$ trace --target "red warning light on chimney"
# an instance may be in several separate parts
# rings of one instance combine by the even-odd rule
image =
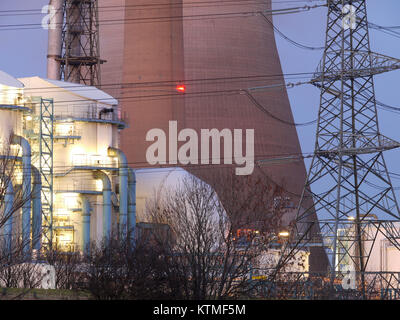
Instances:
[[[180,93],[185,93],[186,89],[186,86],[182,84],[180,84],[176,86],[176,91]]]

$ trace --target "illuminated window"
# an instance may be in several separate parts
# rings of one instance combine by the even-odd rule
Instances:
[[[56,231],[56,243],[58,248],[64,251],[70,251],[74,249],[74,231],[73,229],[69,229],[65,230],[61,229]]]

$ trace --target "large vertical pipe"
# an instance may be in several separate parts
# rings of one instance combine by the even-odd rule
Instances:
[[[120,150],[116,148],[110,147],[108,149],[108,156],[117,156],[119,164],[119,232],[121,237],[124,238],[127,236],[128,204],[128,175],[129,167],[128,169],[127,159],[124,153]]]
[[[50,8],[54,13],[50,17],[50,27],[48,31],[48,44],[47,67],[47,78],[55,80],[60,80],[60,62],[62,46],[62,36],[63,14],[63,0],[50,0],[49,4]]]
[[[22,197],[23,201],[22,210],[22,238],[23,252],[26,258],[28,256],[30,249],[31,218],[31,148],[29,142],[24,138],[15,134],[13,137],[13,144],[21,145],[22,151],[22,166],[23,172],[22,179],[23,177],[22,186]]]
[[[111,183],[109,178],[106,173],[103,172],[99,170],[93,173],[94,180],[95,179],[97,179],[102,180],[103,186],[103,234],[104,240],[108,241],[111,237]]]
[[[132,169],[128,169],[129,173],[128,180],[129,195],[128,206],[128,236],[130,239],[131,244],[133,244],[135,239],[136,217],[136,175],[134,170]]]
[[[9,258],[12,252],[12,236],[13,216],[14,194],[14,192],[12,183],[11,179],[10,179],[7,185],[7,187],[4,202],[4,212],[3,214],[6,220],[3,231],[4,238],[4,242],[5,248],[8,256]]]
[[[41,177],[40,173],[38,169],[32,165],[33,184],[32,195],[32,208],[33,206],[32,215],[32,249],[40,252],[41,244],[42,222],[42,215],[41,194],[42,186]]]
[[[86,254],[88,254],[90,249],[90,224],[91,208],[90,203],[87,197],[83,195],[81,195],[82,209],[82,216],[81,214],[82,222],[82,228],[81,245],[82,251]]]

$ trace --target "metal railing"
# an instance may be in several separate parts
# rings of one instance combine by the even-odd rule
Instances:
[[[107,108],[103,105],[97,103],[83,104],[78,104],[56,105],[55,112],[55,120],[75,119],[79,119],[98,120],[119,122],[123,123],[127,123],[128,120],[125,112],[122,112],[120,106],[115,106]]]
[[[56,180],[55,187],[55,191],[58,192],[60,191],[65,192],[70,192],[85,191],[96,192],[101,191],[101,187],[100,189],[94,180],[89,180],[89,178],[88,178],[83,181],[71,182],[60,181]]]

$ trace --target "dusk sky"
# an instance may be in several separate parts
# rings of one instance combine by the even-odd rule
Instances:
[[[304,45],[315,47],[324,46],[326,29],[326,22],[327,8],[323,7],[304,13],[274,16],[275,26],[288,37]],[[297,48],[275,33],[279,53],[284,74],[293,73],[314,72],[322,56],[322,50],[314,51]],[[307,122],[317,118],[320,99],[320,90],[311,85],[302,85],[288,90],[292,111],[297,123]],[[381,26],[400,26],[400,0],[367,0],[368,21]],[[374,77],[376,99],[391,106],[400,107],[400,70],[384,73]],[[370,29],[370,43],[372,51],[400,59],[400,39],[386,34],[381,31]],[[381,133],[395,140],[400,142],[400,132],[399,128],[400,114],[378,109],[378,117]],[[314,152],[316,124],[297,128],[298,133],[303,153]],[[385,158],[389,172],[400,173],[400,150],[396,149],[385,153]],[[277,8],[299,6],[292,3],[283,5],[276,2],[273,7]],[[393,187],[400,187],[400,179],[392,179]],[[300,4],[313,5],[317,2],[308,2]],[[286,80],[289,82],[306,81],[302,79],[298,80]],[[400,196],[396,190],[397,200]],[[307,168],[310,162],[306,160]]]
[[[5,27],[0,27],[0,37],[2,41],[2,49],[0,53],[0,69],[16,77],[35,76],[46,77],[47,31],[39,27],[32,30],[9,30]],[[327,8],[318,8],[304,13],[274,16],[275,25],[290,38],[304,45],[318,47],[324,45]],[[313,51],[297,48],[276,34],[277,43],[284,73],[314,72],[321,58],[322,51]],[[319,105],[319,90],[311,85],[305,85],[288,90],[292,109],[296,122],[306,122],[316,119]],[[48,0],[1,0],[0,5],[1,26],[19,24],[40,23],[45,14],[13,16],[7,16],[6,10],[25,9],[35,9],[40,10],[44,5],[48,4]],[[369,21],[382,26],[395,26],[400,25],[399,13],[400,9],[400,1],[396,0],[367,0]],[[400,107],[400,70],[375,76],[376,99],[391,106]],[[380,53],[400,59],[400,39],[376,30],[370,30],[371,50]],[[393,113],[378,109],[381,133],[400,142],[400,133],[399,126],[400,114]],[[315,138],[315,125],[297,128],[303,152],[307,153],[313,151]],[[399,150],[394,150],[386,153],[387,166],[391,172],[400,173]],[[323,2],[302,1],[274,1],[273,8],[295,7],[305,5],[313,5]],[[400,180],[392,180],[395,187],[400,186]],[[305,81],[307,79],[289,80],[287,82]]]

